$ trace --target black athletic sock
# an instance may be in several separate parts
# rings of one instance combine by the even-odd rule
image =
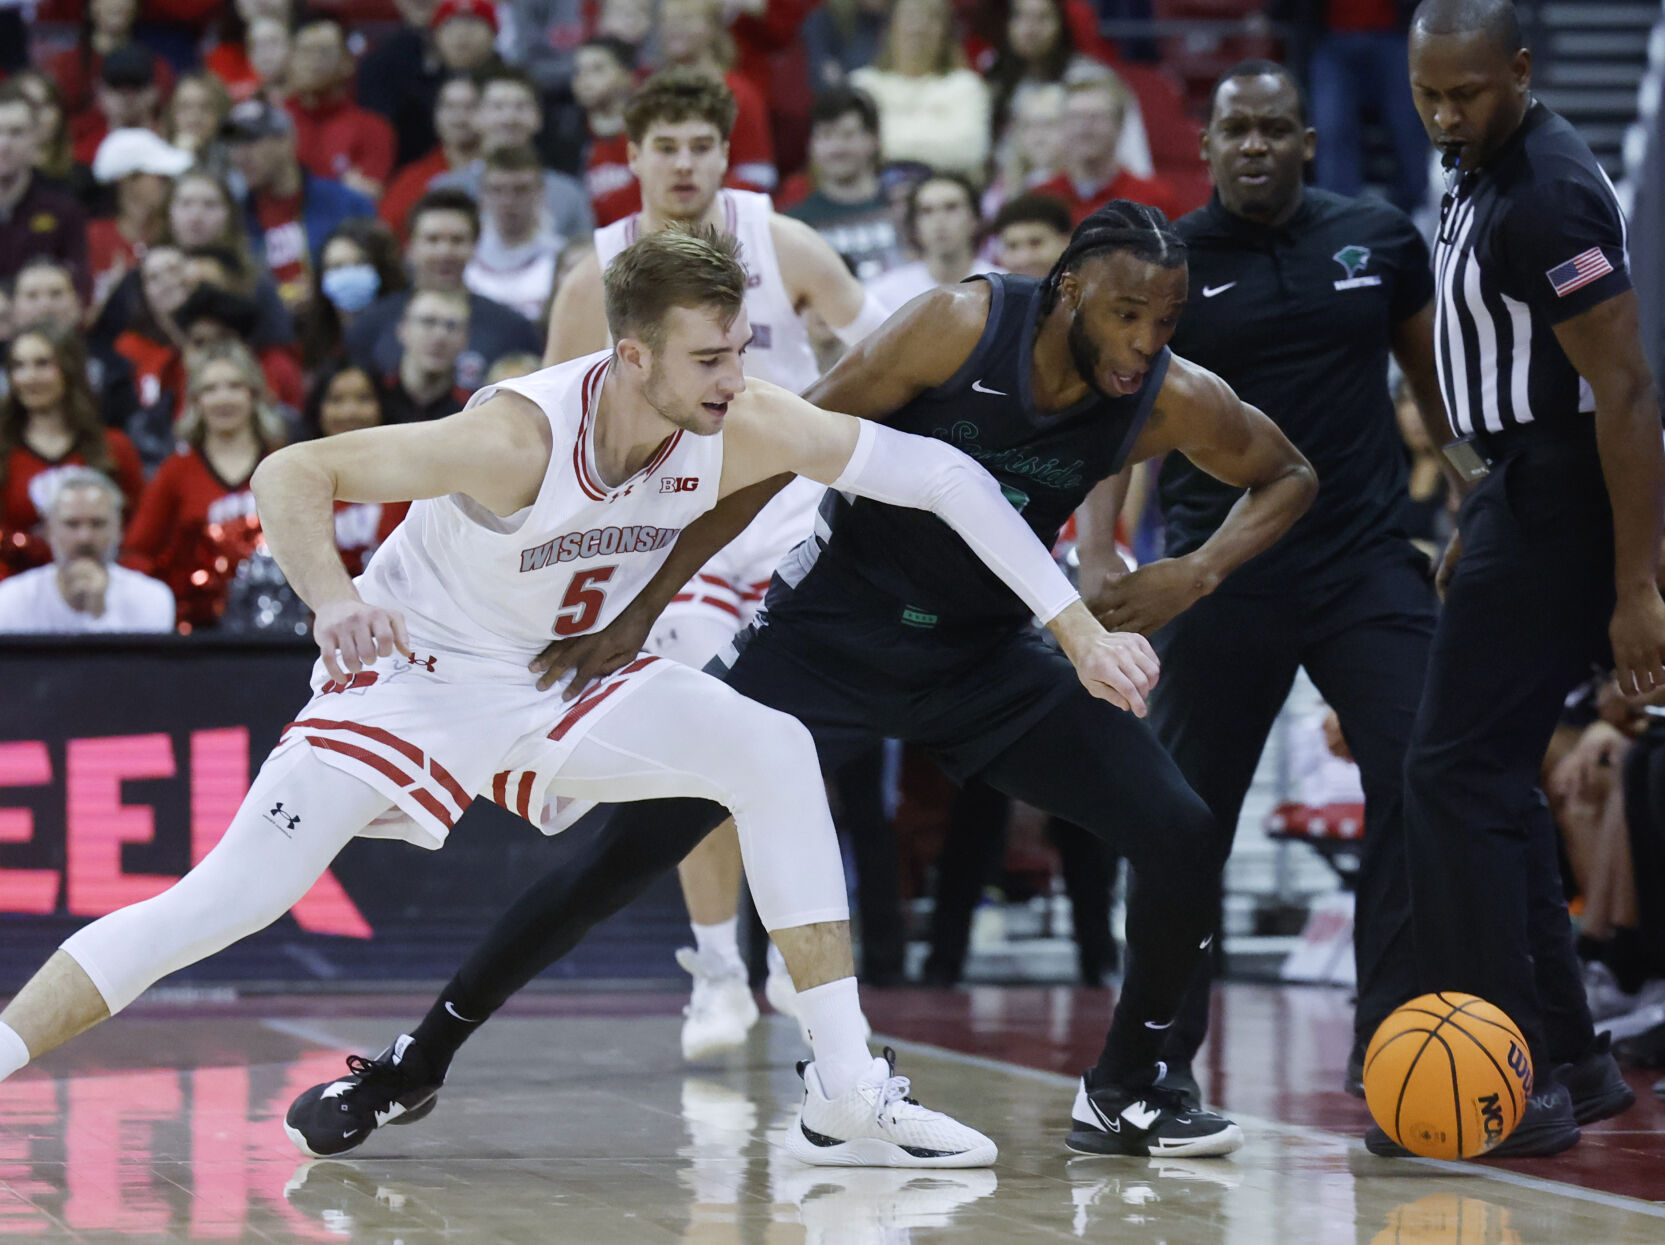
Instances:
[[[653,880],[670,870],[728,815],[724,808],[707,800],[680,799],[651,801],[597,810],[561,834],[554,845],[558,860],[554,867],[525,890],[487,933],[449,983],[413,1035],[430,1067],[442,1077],[460,1046],[515,992],[574,947],[589,930],[639,896]]]
[[[411,1035],[427,1066],[437,1079],[443,1080],[458,1049],[489,1017],[470,1018],[458,1011],[454,999],[460,992],[457,978],[453,978]]]

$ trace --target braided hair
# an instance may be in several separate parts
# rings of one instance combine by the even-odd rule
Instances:
[[[1049,273],[1043,288],[1040,311],[1044,315],[1056,305],[1062,275],[1077,270],[1084,259],[1100,253],[1125,250],[1141,261],[1170,269],[1183,265],[1188,257],[1186,245],[1159,208],[1126,200],[1113,200],[1086,217],[1073,231],[1070,242]]]

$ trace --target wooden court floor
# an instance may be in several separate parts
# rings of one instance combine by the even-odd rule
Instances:
[[[1357,1140],[1364,1110],[1336,1088],[1347,1030],[1345,1000],[1330,991],[1234,986],[1220,991],[1214,1045],[1199,1068],[1206,1091],[1244,1123],[1249,1144],[1229,1160],[1073,1159],[1061,1146],[1075,1072],[1096,1053],[1111,995],[1103,990],[1025,989],[873,992],[867,1006],[878,1035],[894,1043],[919,1096],[985,1129],[1002,1147],[996,1168],[969,1172],[844,1171],[801,1167],[779,1150],[778,1135],[791,1117],[801,1045],[791,1022],[766,1015],[746,1048],[708,1066],[684,1066],[677,1055],[677,994],[529,994],[481,1032],[459,1057],[437,1111],[423,1123],[381,1131],[348,1161],[302,1161],[278,1125],[295,1092],[338,1073],[346,1051],[374,1052],[417,1015],[425,1000],[379,996],[245,1000],[227,1006],[142,1006],[0,1085],[0,1236],[42,1241],[355,1241],[428,1245],[480,1242],[631,1242],[712,1245],[898,1245],[905,1242],[1144,1241],[1174,1244],[1341,1242],[1363,1245],[1626,1245],[1665,1242],[1665,1109],[1648,1092],[1636,1112],[1591,1130],[1567,1159],[1467,1165],[1373,1159]]]

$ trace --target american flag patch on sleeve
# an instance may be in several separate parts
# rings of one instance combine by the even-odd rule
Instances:
[[[1615,270],[1598,245],[1547,271],[1546,275],[1558,297],[1564,297]]]

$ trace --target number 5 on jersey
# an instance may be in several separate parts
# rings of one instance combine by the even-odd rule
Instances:
[[[617,569],[614,565],[581,570],[574,574],[553,625],[553,633],[560,637],[573,637],[589,631],[599,617],[605,601],[604,585],[611,579]]]

